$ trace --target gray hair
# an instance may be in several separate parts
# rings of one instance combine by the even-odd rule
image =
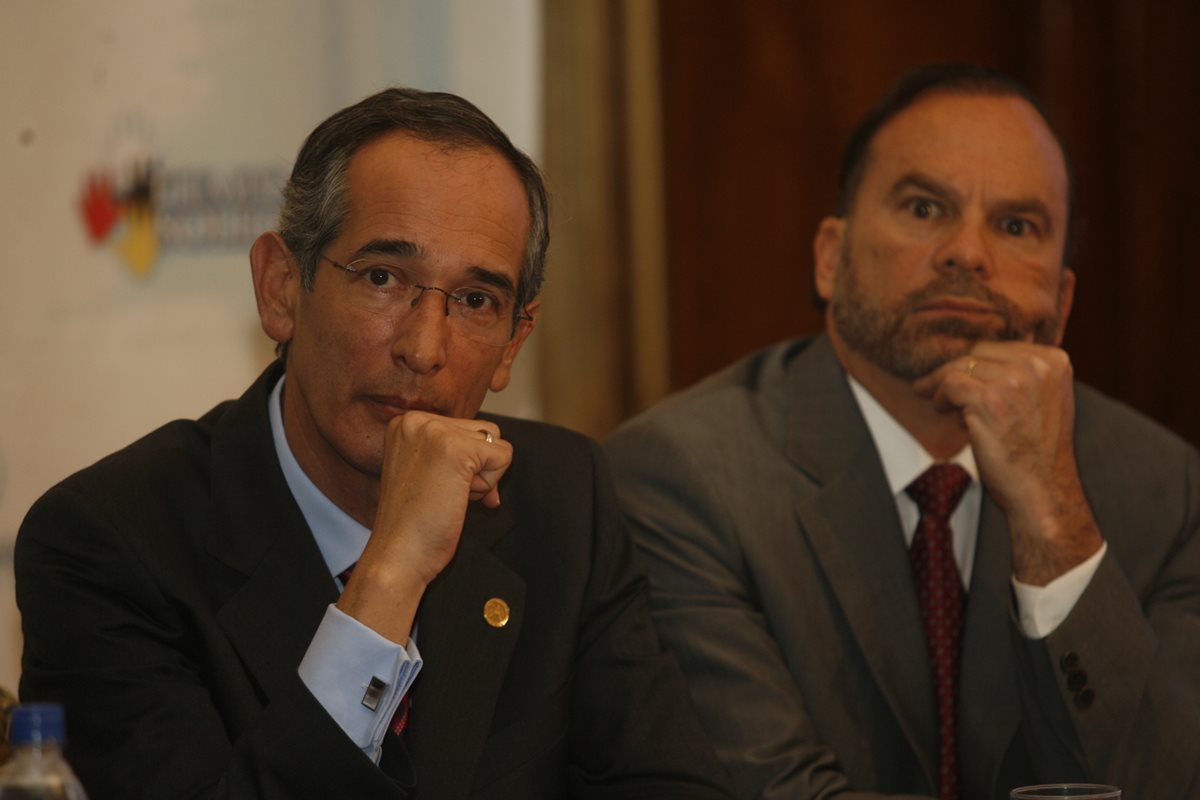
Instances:
[[[507,135],[475,105],[453,94],[391,87],[342,110],[322,122],[307,138],[298,155],[291,175],[284,189],[278,232],[298,260],[303,288],[311,290],[322,253],[340,233],[348,212],[347,177],[350,161],[360,148],[386,134],[399,132],[450,148],[479,148],[496,150],[513,166],[523,184],[528,202],[530,225],[517,290],[516,315],[538,295],[544,279],[546,253],[549,242],[548,198],[544,180],[536,164],[510,141]]]

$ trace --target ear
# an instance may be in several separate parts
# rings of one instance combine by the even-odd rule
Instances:
[[[269,231],[259,236],[251,247],[250,259],[255,296],[261,325],[268,336],[279,344],[291,340],[294,330],[296,305],[301,282],[299,270],[289,249],[277,232]]]
[[[1064,266],[1061,274],[1058,300],[1059,322],[1054,346],[1061,346],[1064,337],[1068,319],[1073,306],[1073,302],[1076,279],[1075,273],[1068,267]]]
[[[489,387],[494,392],[502,391],[509,383],[512,365],[523,344],[534,328],[540,312],[540,301],[534,301],[525,307],[525,313],[532,319],[519,321],[513,339],[506,345],[502,359],[493,374]]]
[[[843,261],[842,256],[846,223],[842,217],[826,217],[819,224],[813,241],[814,261],[814,283],[819,296],[827,303],[831,300],[838,271]]]

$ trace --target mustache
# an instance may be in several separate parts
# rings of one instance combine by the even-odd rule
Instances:
[[[990,289],[970,273],[962,271],[955,271],[939,276],[924,286],[908,294],[903,303],[905,315],[912,313],[924,306],[937,301],[955,298],[972,300],[984,304],[1003,321],[1003,329],[995,334],[996,340],[1014,340],[1022,338],[1024,332],[1029,326],[1026,316],[1009,298]],[[962,324],[954,320],[948,320],[944,323],[956,328]]]
[[[963,271],[953,271],[939,276],[923,287],[912,292],[906,298],[906,304],[913,308],[941,299],[950,298],[961,298],[981,301],[999,313],[1015,311],[1015,306],[1008,298],[991,290],[971,274]]]

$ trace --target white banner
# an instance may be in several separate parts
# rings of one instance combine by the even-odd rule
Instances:
[[[22,518],[34,499],[60,479],[171,419],[199,415],[219,401],[239,395],[272,357],[272,346],[258,326],[245,251],[257,233],[273,224],[279,188],[306,133],[331,112],[390,84],[461,93],[492,115],[523,149],[538,157],[540,37],[538,0],[171,0],[5,0],[0,9],[0,106],[5,109],[0,164],[3,287],[0,291],[0,674],[0,685],[16,690],[21,635],[13,597],[10,545]],[[512,387],[488,407],[537,417],[536,355],[527,344]]]

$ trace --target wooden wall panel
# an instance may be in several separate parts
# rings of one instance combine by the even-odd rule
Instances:
[[[1190,0],[978,0],[970,2],[859,0],[834,4],[805,0],[659,0],[669,297],[671,386],[679,388],[767,342],[821,329],[821,319],[811,303],[811,238],[817,222],[832,206],[842,140],[873,99],[903,70],[930,61],[974,61],[1008,71],[1042,96],[1075,161],[1083,225],[1075,264],[1081,281],[1067,342],[1080,377],[1144,410],[1199,443],[1200,421],[1189,411],[1199,383],[1200,315],[1193,313],[1200,277],[1187,239],[1198,208],[1200,117],[1200,4]]]
[[[1066,341],[1077,375],[1144,411],[1200,444],[1200,422],[1193,408],[1200,393],[1200,316],[1195,309],[1200,298],[1200,261],[1190,240],[1200,211],[1200,48],[1200,5],[1190,0],[1164,0],[1152,4],[1110,0],[1093,4],[1075,3],[1073,49],[1063,69],[1047,71],[1042,84],[1053,100],[1053,110],[1067,121],[1064,135],[1076,161],[1083,228],[1075,264],[1080,286]],[[1054,42],[1044,42],[1043,50],[1053,50]]]

